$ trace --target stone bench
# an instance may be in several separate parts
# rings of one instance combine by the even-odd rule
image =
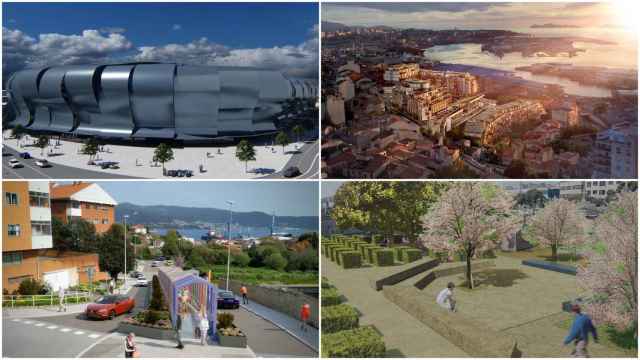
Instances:
[[[558,272],[575,276],[577,272],[576,268],[572,266],[560,264],[555,263],[541,260],[535,260],[532,259],[528,260],[523,260],[521,265],[524,265],[543,269]]]
[[[433,269],[441,263],[436,259],[434,260],[428,261],[417,265],[400,272],[391,275],[376,281],[375,284],[375,289],[378,291],[382,290],[384,286],[389,286],[394,285],[405,280],[415,276],[421,273]]]

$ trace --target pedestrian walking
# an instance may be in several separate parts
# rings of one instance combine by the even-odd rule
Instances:
[[[440,306],[449,310],[453,312],[457,312],[456,306],[456,302],[453,296],[453,292],[455,285],[451,282],[447,283],[447,288],[441,290],[437,296],[436,301]]]
[[[247,291],[248,293],[246,286],[243,284],[240,289],[240,290],[242,297],[242,303],[248,305],[249,303],[248,297],[247,295]]]
[[[125,341],[125,358],[129,358],[138,357],[137,350],[135,342],[135,337],[134,333],[131,332],[126,336]]]
[[[574,349],[571,354],[574,357],[589,357],[587,346],[588,344],[589,333],[591,333],[595,342],[598,343],[598,338],[596,329],[592,322],[591,318],[587,315],[581,313],[581,308],[577,303],[571,306],[571,310],[575,315],[575,317],[569,333],[564,340],[564,345],[567,345],[573,341],[574,343]]]
[[[67,311],[66,306],[64,302],[65,298],[65,293],[64,289],[61,284],[58,291],[59,303],[59,305],[58,312]]]
[[[201,343],[203,346],[207,344],[207,340],[209,325],[208,319],[206,315],[207,314],[203,314],[200,320],[200,326]]]
[[[310,305],[306,303],[302,306],[300,315],[301,319],[301,330],[305,332],[308,331],[307,326],[308,320],[309,322],[310,312]]]
[[[181,316],[179,313],[175,315],[177,316],[176,320],[176,324],[174,329],[176,333],[177,344],[176,348],[181,349],[185,348],[181,340],[181,334],[180,334],[182,323]]]

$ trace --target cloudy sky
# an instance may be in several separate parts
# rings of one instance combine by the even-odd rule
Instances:
[[[161,61],[197,64],[265,67],[284,71],[291,76],[316,77],[318,66],[318,6],[312,3],[282,4],[236,4],[194,3],[186,4],[158,3],[58,3],[3,3],[3,73],[5,77],[14,71],[30,67],[127,61]]]
[[[604,3],[565,3],[561,2],[531,3],[478,3],[352,3],[334,4],[322,3],[322,21],[338,22],[348,25],[383,25],[401,28],[448,29],[456,27],[462,29],[514,29],[527,28],[533,24],[549,23],[580,26],[627,27],[637,28],[637,21],[633,1],[619,0],[615,5]]]

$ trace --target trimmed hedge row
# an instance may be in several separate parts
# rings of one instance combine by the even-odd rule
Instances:
[[[419,249],[407,248],[402,251],[401,257],[401,261],[405,263],[408,263],[416,261],[422,258],[422,253]]]
[[[359,324],[358,312],[351,305],[345,304],[341,304],[339,305],[329,306],[323,307],[321,314],[322,324],[322,330],[323,334],[328,333],[333,333],[339,331],[357,328]]]
[[[358,358],[383,358],[387,350],[380,334],[375,331],[372,326],[366,326],[355,329],[342,331],[335,333],[327,334],[322,336],[322,357],[335,357]]]
[[[342,297],[335,287],[331,287],[329,288],[323,288],[321,292],[321,306],[325,307],[326,306],[332,306],[341,304],[343,301]]]
[[[388,249],[380,249],[375,251],[374,256],[374,261],[375,265],[380,266],[390,266],[394,265],[394,251],[391,249],[386,248]]]
[[[406,249],[410,249],[410,247],[406,246],[399,246],[391,248],[394,250],[394,255],[395,261],[400,262],[404,261],[403,260],[403,253]]]
[[[353,251],[346,251],[340,253],[339,263],[344,269],[359,268],[362,266],[362,257],[360,252],[351,250]]]

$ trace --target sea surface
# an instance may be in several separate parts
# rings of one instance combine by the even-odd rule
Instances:
[[[481,51],[481,45],[473,43],[437,46],[425,50],[424,54],[427,58],[447,63],[472,65],[508,71],[512,71],[516,75],[528,80],[563,86],[567,94],[582,96],[603,97],[611,97],[611,91],[606,88],[581,84],[577,82],[553,76],[537,75],[522,71],[515,71],[516,67],[531,65],[537,63],[561,63],[585,66],[599,66],[611,68],[637,69],[637,37],[629,32],[619,29],[589,28],[579,29],[513,29],[519,32],[534,34],[538,36],[580,36],[617,42],[615,45],[604,45],[580,42],[575,42],[574,47],[587,50],[572,57],[565,56],[543,57],[524,57],[519,53],[508,53],[501,58],[490,53]]]
[[[269,236],[272,230],[268,227],[238,227],[234,226],[231,232],[232,238],[260,237]],[[208,230],[207,229],[193,228],[179,228],[181,229],[176,229],[181,235],[192,238],[196,240],[200,240],[202,236],[207,234]],[[274,231],[278,233],[290,233],[294,236],[298,236],[304,233],[313,232],[313,230],[287,227],[277,227]],[[149,231],[161,235],[165,235],[167,231],[174,228],[153,228]],[[226,234],[226,229],[221,228],[217,230],[220,235]]]

